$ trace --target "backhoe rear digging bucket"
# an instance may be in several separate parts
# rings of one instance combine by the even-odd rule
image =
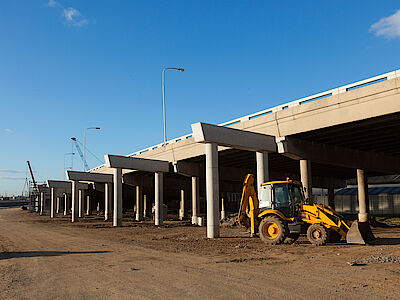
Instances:
[[[376,239],[373,234],[369,224],[369,222],[358,222],[357,220],[352,223],[352,224],[348,232],[347,231],[346,239],[347,243],[352,244],[362,244],[360,245],[371,244]]]

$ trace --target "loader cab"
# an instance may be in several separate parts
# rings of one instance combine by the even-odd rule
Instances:
[[[303,200],[303,195],[301,191],[301,185],[297,182],[290,180],[286,181],[282,181],[268,182],[261,184],[261,190],[259,202],[259,206],[261,210],[267,209],[271,209],[280,211],[288,218],[298,217],[299,207]]]

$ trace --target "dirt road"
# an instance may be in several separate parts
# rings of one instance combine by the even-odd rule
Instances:
[[[178,298],[189,299],[279,299],[314,299],[318,298],[367,299],[400,299],[400,262],[395,259],[400,257],[400,228],[375,230],[384,245],[360,246],[338,244],[321,247],[314,247],[303,239],[293,245],[267,246],[257,239],[247,238],[243,228],[222,228],[222,239],[210,240],[205,238],[205,228],[193,227],[172,221],[162,228],[156,228],[149,222],[137,222],[126,220],[122,228],[112,228],[110,223],[106,223],[97,218],[88,218],[76,224],[69,223],[68,219],[60,217],[54,220],[18,209],[1,209],[0,214],[0,299],[174,299]],[[362,263],[354,266],[347,264],[356,259]]]

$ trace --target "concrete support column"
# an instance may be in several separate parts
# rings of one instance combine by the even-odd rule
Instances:
[[[368,192],[367,181],[364,170],[358,169],[357,170],[357,175],[358,193],[359,211],[358,218],[359,222],[367,222],[368,218],[367,203]]]
[[[304,191],[304,195],[306,199],[309,199],[309,202],[312,203],[312,182],[311,165],[311,161],[309,160],[300,160],[300,168],[301,182],[303,186]]]
[[[55,206],[56,208],[55,201],[55,189],[53,188],[51,188],[50,193],[51,191],[50,200],[50,218],[54,218],[55,216]]]
[[[225,203],[224,203],[225,201],[223,197],[221,199],[221,211],[220,218],[221,220],[225,218],[226,214],[225,209]]]
[[[72,211],[71,222],[77,222],[78,220],[78,191],[77,186],[78,182],[76,181],[72,181],[71,200],[71,209]]]
[[[199,182],[198,177],[193,177],[195,176],[191,177],[192,181],[192,224],[197,224],[197,219],[199,212]]]
[[[220,236],[219,219],[219,187],[218,164],[218,149],[216,144],[210,143],[205,144],[206,156],[206,184],[207,218],[207,238],[216,238]]]
[[[43,215],[45,211],[45,193],[43,192],[41,192],[40,197],[40,215]]]
[[[114,192],[114,204],[113,221],[113,225],[114,227],[121,226],[122,224],[122,169],[120,168],[114,168],[113,172]]]
[[[79,189],[78,192],[78,217],[80,218],[84,217],[84,201],[83,197],[84,195],[84,191],[81,189]]]
[[[142,219],[142,187],[139,185],[137,185],[136,188],[136,221],[141,221]]]
[[[155,224],[156,226],[161,225],[163,225],[163,173],[161,172],[156,172],[155,175]]]
[[[111,199],[111,184],[109,183],[105,183],[105,206],[104,213],[105,221],[109,220],[110,216],[110,211],[111,206],[110,208]]]
[[[143,218],[146,218],[147,216],[147,195],[145,194],[143,194]]]
[[[335,210],[335,205],[334,192],[334,188],[332,187],[328,187],[328,204],[331,208]]]
[[[66,216],[67,215],[69,210],[68,203],[68,194],[65,193],[64,196],[64,216]]]
[[[86,197],[86,215],[91,215],[92,210],[91,205],[90,197],[88,194]]]
[[[182,220],[185,218],[185,193],[184,189],[181,189],[180,192],[180,204],[179,215],[179,219]]]
[[[56,208],[56,214],[60,213],[60,207],[61,203],[59,202],[61,202],[60,197],[57,197]]]
[[[39,210],[39,196],[36,196],[35,199],[35,210],[38,214]]]
[[[261,190],[260,185],[265,182],[269,181],[269,169],[268,152],[256,152],[256,156],[257,174],[257,186],[258,198],[260,199]]]

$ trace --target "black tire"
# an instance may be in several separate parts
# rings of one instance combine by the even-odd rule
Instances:
[[[259,233],[261,240],[267,243],[272,245],[281,244],[285,240],[288,235],[288,231],[287,227],[284,223],[279,217],[271,216],[266,216],[261,222],[259,226]]]
[[[330,230],[328,234],[329,239],[328,237],[329,242],[333,243],[337,243],[341,241],[342,237],[341,234],[334,230]]]
[[[292,244],[299,238],[300,234],[301,233],[289,233],[287,237],[283,242],[285,244]]]
[[[327,230],[323,225],[319,224],[313,224],[308,228],[307,233],[307,237],[309,241],[313,244],[317,246],[321,246],[326,244],[328,239],[328,234]]]

